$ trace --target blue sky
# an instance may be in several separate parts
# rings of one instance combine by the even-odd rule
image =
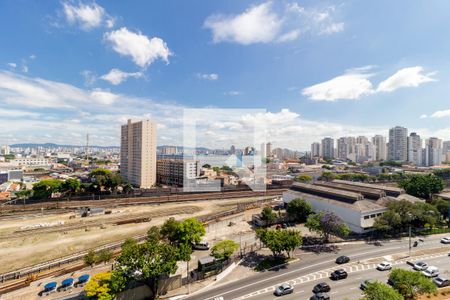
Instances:
[[[257,118],[269,128],[269,138],[278,146],[307,150],[311,142],[330,136],[386,134],[390,126],[402,125],[418,132],[424,137],[436,136],[450,141],[449,57],[450,49],[450,2],[446,1],[237,1],[135,1],[131,3],[120,1],[31,1],[20,0],[0,2],[0,112],[0,145],[20,142],[49,142],[83,144],[85,134],[89,132],[96,145],[119,145],[119,125],[129,118],[152,118],[158,122],[158,144],[180,144],[180,130],[183,108],[217,108],[266,109],[267,113]],[[201,144],[206,146],[227,147],[229,141],[212,136],[203,136]]]

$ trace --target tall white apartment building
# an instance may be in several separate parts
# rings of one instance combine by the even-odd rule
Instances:
[[[420,136],[416,133],[412,132],[408,138],[408,162],[417,166],[421,166],[422,164],[422,140]]]
[[[315,142],[311,144],[311,157],[317,157],[321,156],[321,144],[317,142]]]
[[[375,148],[375,158],[377,161],[386,160],[387,158],[387,148],[386,139],[384,136],[380,135],[376,135],[372,138],[372,142]]]
[[[355,151],[356,139],[353,137],[342,137],[338,139],[337,144],[337,157],[340,159],[349,159],[349,155],[353,154]]]
[[[149,188],[155,185],[156,181],[156,152],[157,142],[156,138],[157,134],[156,129],[156,123],[149,120],[136,121],[128,120],[127,124],[121,126],[121,143],[120,166],[120,171],[124,180],[136,186],[143,188]]]
[[[322,139],[321,146],[321,151],[322,157],[331,159],[335,157],[334,152],[334,139],[332,138],[327,137],[327,138]]]
[[[10,147],[7,145],[3,145],[5,146],[1,146],[0,149],[0,155],[9,155],[10,153]]]
[[[442,140],[434,137],[430,137],[432,138],[427,139],[425,145],[425,162],[426,166],[433,166],[440,165],[442,162]]]
[[[399,126],[395,126],[389,130],[389,138],[388,159],[390,160],[403,162],[407,161],[407,136],[408,132],[407,128]]]

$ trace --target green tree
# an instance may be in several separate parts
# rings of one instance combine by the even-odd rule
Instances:
[[[376,281],[377,282],[369,283],[367,286],[364,290],[364,298],[361,300],[388,300],[386,299],[393,300],[403,300],[403,298],[401,294],[396,290],[392,288],[386,284]]]
[[[267,225],[271,225],[275,222],[276,218],[277,218],[276,213],[273,212],[272,208],[267,206],[262,209],[261,216],[261,220],[265,221]]]
[[[111,261],[112,257],[113,259],[113,254],[111,250],[104,249],[104,250],[99,251],[97,255],[96,254],[96,259],[95,259],[97,263],[102,262],[106,262],[104,263]]]
[[[321,179],[327,181],[331,181],[335,179],[335,173],[328,171],[323,171],[321,175]]]
[[[434,205],[441,215],[442,215],[443,219],[445,219],[448,217],[449,209],[449,201],[447,201],[439,197],[437,199],[433,200],[432,204]]]
[[[217,259],[223,259],[225,260],[231,257],[231,256],[235,251],[239,249],[239,244],[231,240],[223,240],[212,247],[212,255]]]
[[[338,216],[331,212],[322,211],[316,214],[312,214],[309,216],[305,225],[309,230],[317,233],[321,235],[325,242],[329,242],[330,235],[334,235],[338,236],[343,237],[347,236],[350,232],[349,228]]]
[[[301,175],[300,175],[296,177],[295,177],[294,181],[305,183],[308,183],[312,181],[313,180],[312,176],[305,174]]]
[[[286,211],[287,211],[288,215],[298,222],[305,222],[310,214],[312,213],[312,208],[311,204],[302,199],[294,199],[288,203]]]
[[[118,189],[117,188],[122,182],[120,174],[111,171],[107,169],[99,168],[93,170],[89,173],[89,177],[92,184],[92,188],[98,193],[103,191],[114,192]]]
[[[374,226],[377,230],[384,232],[388,232],[392,230],[397,231],[404,230],[410,226],[421,228],[427,226],[433,227],[441,223],[442,218],[440,213],[436,206],[432,205],[433,204],[419,202],[413,203],[406,200],[401,200],[399,201],[394,201],[388,204],[388,211],[375,219]]]
[[[393,288],[397,290],[406,300],[414,299],[418,295],[431,293],[435,293],[437,290],[436,286],[431,279],[427,278],[419,272],[412,271],[401,269],[393,269],[388,277],[393,284]]]
[[[112,272],[102,272],[94,275],[87,283],[85,287],[86,296],[90,299],[105,300],[110,300],[114,299],[114,295],[112,291],[111,286]]]
[[[149,287],[153,294],[152,300],[158,298],[158,290],[161,279],[175,273],[177,269],[177,261],[179,256],[178,249],[174,246],[162,240],[155,240],[150,237],[143,243],[134,243],[130,241],[123,245],[121,254],[116,260],[114,275],[112,279],[113,283],[119,290],[124,288],[125,285],[133,281],[141,282]]]
[[[33,184],[33,198],[40,199],[46,199],[51,198],[52,194],[59,191],[62,183],[60,180],[54,179],[46,179],[48,180],[43,180],[37,183]]]
[[[405,190],[409,194],[418,197],[426,199],[432,199],[433,194],[442,192],[441,191],[445,188],[445,184],[443,180],[439,177],[438,177],[433,174],[428,174],[424,175],[420,174],[413,174],[405,177],[399,182],[399,186]]]
[[[294,230],[280,230],[262,229],[258,229],[256,233],[257,238],[267,247],[271,250],[274,256],[281,256],[285,251],[289,258],[292,252],[302,244],[302,239],[300,231]]]
[[[77,179],[70,178],[61,183],[61,187],[60,188],[61,192],[68,194],[69,196],[77,193],[80,191],[81,185],[80,181]]]
[[[84,258],[83,259],[85,264],[91,266],[91,267],[95,264],[97,260],[95,251],[91,250],[84,256]]]
[[[31,190],[22,190],[15,192],[15,196],[19,199],[27,199],[31,196],[32,192]]]

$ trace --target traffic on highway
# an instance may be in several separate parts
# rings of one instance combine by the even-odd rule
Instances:
[[[216,299],[231,300],[258,299],[256,300],[277,299],[283,300],[298,299],[302,300],[315,299],[319,300],[324,299],[361,299],[364,289],[370,282],[377,281],[388,283],[388,279],[391,269],[399,268],[417,271],[432,279],[438,287],[444,287],[450,285],[450,259],[449,255],[450,247],[447,242],[447,237],[434,236],[426,239],[409,255],[409,244],[407,239],[393,241],[385,243],[380,247],[372,244],[358,244],[342,246],[338,254],[332,253],[306,254],[300,260],[285,267],[257,274],[251,277],[216,286],[206,291],[188,296],[188,300],[211,300]]]

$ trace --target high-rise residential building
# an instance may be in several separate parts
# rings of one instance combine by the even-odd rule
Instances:
[[[443,144],[443,154],[445,155],[450,152],[450,141],[444,141]]]
[[[177,154],[177,147],[175,146],[164,146],[160,148],[161,152],[161,154],[166,155],[172,155]]]
[[[328,137],[323,139],[322,138],[321,147],[321,151],[322,157],[329,159],[331,159],[335,157],[334,152],[334,139]]]
[[[384,136],[380,135],[376,135],[372,138],[372,142],[375,147],[375,160],[379,161],[386,160],[387,158],[387,148],[386,139]]]
[[[442,162],[442,140],[439,139],[435,137],[430,137],[432,138],[427,139],[425,145],[425,165],[428,166],[433,166],[440,165]]]
[[[233,144],[230,148],[230,154],[232,154],[232,155],[236,153],[236,149],[234,145]],[[261,153],[262,157],[263,157],[266,155],[262,154]]]
[[[408,142],[408,147],[407,145],[408,151],[408,158],[407,160],[408,162],[417,166],[421,166],[422,164],[422,140],[420,136],[416,133],[412,132],[409,136],[407,140]]]
[[[365,145],[366,144],[369,142],[368,138],[365,136],[358,136],[356,139],[356,143],[359,144]]]
[[[408,132],[407,128],[399,126],[395,126],[389,130],[389,140],[388,159],[395,161],[403,162],[407,161],[407,136]]]
[[[321,154],[321,144],[317,142],[315,142],[311,144],[311,157],[319,157]]]
[[[198,161],[179,159],[159,159],[157,162],[157,182],[161,184],[177,186],[185,186],[189,184],[189,182],[195,180],[200,174],[200,165]]]
[[[156,181],[156,148],[157,144],[156,135],[156,123],[149,120],[136,121],[128,120],[127,124],[121,126],[121,143],[120,166],[120,173],[125,181],[142,188],[149,188],[155,185]]]
[[[3,145],[5,146],[1,146],[0,149],[0,155],[9,155],[10,153],[10,147],[7,145]]]
[[[273,156],[272,155],[272,145],[270,142],[266,144],[266,151],[265,153],[267,157]]]
[[[355,150],[356,139],[353,137],[342,137],[338,139],[337,144],[337,157],[344,160],[348,159],[350,154],[353,154]]]

